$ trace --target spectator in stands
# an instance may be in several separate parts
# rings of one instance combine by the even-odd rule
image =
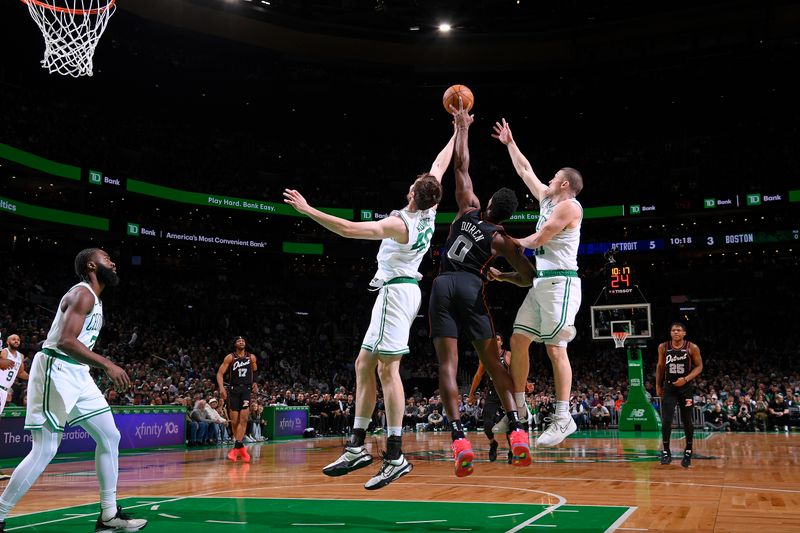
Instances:
[[[214,421],[210,418],[208,413],[206,410],[206,402],[203,400],[199,400],[195,402],[194,408],[191,412],[191,419],[199,424],[197,432],[198,438],[196,442],[198,444],[208,444],[214,433],[213,432]],[[200,437],[202,434],[202,440]]]
[[[428,417],[428,425],[426,429],[428,431],[441,431],[444,423],[444,417],[439,413],[438,409],[434,409],[432,413]]]
[[[595,405],[591,410],[591,424],[594,429],[608,429],[610,422],[610,413],[606,407],[606,406],[601,403]]]
[[[789,406],[784,399],[782,394],[778,393],[770,403],[768,409],[770,426],[778,431],[782,428],[785,432],[789,432]]]
[[[725,419],[725,415],[722,409],[722,404],[716,403],[713,409],[705,415],[705,429],[712,431],[725,431],[729,430],[730,423]]]
[[[580,428],[585,428],[589,423],[589,419],[588,414],[583,403],[578,398],[573,396],[570,403],[570,413],[577,426]]]

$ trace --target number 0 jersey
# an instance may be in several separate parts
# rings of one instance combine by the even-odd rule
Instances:
[[[406,208],[393,211],[389,216],[396,216],[402,219],[408,230],[408,241],[405,245],[389,238],[383,239],[377,256],[378,270],[369,285],[380,288],[385,282],[398,277],[410,277],[420,281],[422,277],[418,270],[424,256],[430,246],[430,241],[434,231],[436,212],[434,208],[412,212]]]
[[[46,339],[43,344],[43,348],[52,350],[68,357],[68,355],[64,354],[57,348],[57,344],[60,337],[63,324],[63,316],[62,305],[64,297],[78,287],[84,287],[90,291],[94,297],[95,302],[93,308],[86,316],[83,325],[77,338],[80,343],[92,350],[101,330],[103,323],[103,315],[102,302],[94,292],[89,284],[85,282],[81,282],[71,288],[64,296],[59,303],[57,312]]]
[[[689,351],[690,342],[684,340],[684,344],[678,348],[673,347],[670,340],[665,345],[665,383],[674,383],[678,378],[685,377],[691,372],[692,364],[692,360]]]
[[[492,239],[496,233],[505,233],[503,227],[481,219],[480,209],[468,210],[452,223],[446,245],[446,250],[441,263],[441,272],[469,272],[486,281],[485,273],[495,257],[492,253]]]

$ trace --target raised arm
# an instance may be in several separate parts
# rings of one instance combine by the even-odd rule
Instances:
[[[538,231],[533,234],[519,240],[519,244],[525,248],[532,249],[538,248],[546,243],[562,230],[568,227],[575,227],[580,221],[582,217],[582,209],[577,203],[570,201],[562,201],[557,204],[554,209],[552,214]]]
[[[459,216],[469,209],[474,208],[480,209],[480,203],[473,191],[473,185],[468,171],[470,159],[468,147],[468,133],[469,127],[475,118],[462,108],[464,107],[459,99],[459,109],[455,111],[454,117],[456,126],[456,131],[454,152],[455,170],[455,191],[456,199],[459,209]]]
[[[429,174],[433,175],[441,183],[443,175],[450,164],[452,158],[456,136],[455,130],[447,144],[437,156],[431,167]]]
[[[385,238],[390,238],[402,244],[408,243],[408,231],[404,222],[399,217],[390,216],[378,221],[356,222],[349,221],[323,212],[310,206],[305,199],[297,190],[285,189],[284,194],[284,202],[291,205],[299,212],[306,215],[327,229],[345,238],[375,240],[381,240]]]
[[[491,135],[507,146],[512,162],[517,172],[536,199],[541,201],[546,192],[548,187],[538,179],[529,162],[519,149],[514,140],[509,125],[503,117],[502,124],[495,122],[494,129],[495,133]]]

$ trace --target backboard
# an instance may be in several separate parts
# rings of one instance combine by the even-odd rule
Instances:
[[[591,306],[591,316],[592,340],[607,340],[612,341],[612,332],[619,331],[625,331],[629,333],[628,339],[647,339],[652,337],[652,320],[650,304],[642,303],[638,304],[626,304]]]

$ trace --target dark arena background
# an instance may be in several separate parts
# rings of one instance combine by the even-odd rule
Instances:
[[[0,2],[0,329],[4,346],[17,333],[28,370],[44,341],[62,295],[76,282],[72,262],[80,249],[100,246],[115,261],[121,284],[102,293],[106,324],[94,349],[127,370],[133,386],[117,393],[103,371],[92,371],[122,434],[118,499],[134,517],[148,519],[148,531],[520,531],[524,530],[694,532],[800,531],[800,334],[798,329],[800,253],[800,1],[591,2],[360,0],[119,0],[95,51],[93,76],[60,76],[41,68],[44,40],[23,2]],[[282,203],[284,188],[298,189],[312,205],[351,221],[381,220],[405,204],[410,184],[432,163],[454,130],[441,96],[451,84],[466,84],[475,95],[469,169],[477,195],[484,203],[499,186],[512,188],[521,202],[504,228],[518,239],[535,232],[539,204],[516,173],[505,147],[491,136],[493,123],[505,117],[521,150],[545,184],[563,166],[583,173],[581,244],[578,257],[583,299],[569,351],[573,374],[570,408],[580,429],[555,448],[535,447],[535,438],[548,426],[555,390],[550,362],[541,344],[530,348],[531,466],[507,465],[503,438],[498,461],[488,461],[489,442],[483,434],[483,386],[472,406],[466,399],[479,358],[464,337],[458,347],[461,414],[476,454],[474,475],[455,478],[448,425],[442,432],[429,415],[442,408],[427,305],[456,206],[452,163],[442,178],[444,193],[429,251],[420,267],[422,303],[400,366],[407,403],[402,448],[414,471],[380,491],[363,490],[378,465],[338,478],[323,476],[321,469],[339,456],[353,426],[356,358],[370,320],[378,242],[340,238]],[[68,427],[58,455],[7,518],[5,532],[89,532],[100,510],[92,439],[79,427]],[[694,460],[687,470],[678,465],[685,435],[675,416],[672,466],[660,465],[661,432],[623,421],[624,404],[631,390],[644,391],[645,405],[661,409],[655,386],[657,351],[675,321],[682,321],[704,360],[693,401]],[[252,462],[228,461],[232,435],[226,423],[197,423],[197,403],[219,397],[216,371],[240,334],[259,363],[245,442]],[[9,475],[31,448],[31,433],[23,429],[27,382],[17,379],[0,418],[0,470]],[[638,338],[617,349],[591,306],[625,307],[649,303]],[[508,340],[526,289],[490,281],[485,290],[496,328]],[[365,444],[377,461],[388,443],[381,388]]]

